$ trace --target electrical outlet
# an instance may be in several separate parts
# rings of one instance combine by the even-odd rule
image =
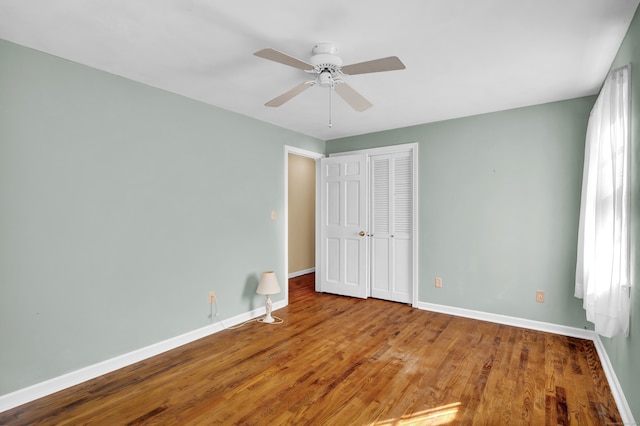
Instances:
[[[544,303],[545,296],[544,295],[544,291],[536,291],[536,302]]]
[[[438,288],[442,288],[442,278],[440,277],[435,277],[435,287]]]
[[[216,301],[216,295],[215,291],[210,291],[209,294],[209,303],[212,304]]]

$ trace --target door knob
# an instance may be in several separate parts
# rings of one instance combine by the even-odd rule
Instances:
[[[359,234],[361,236],[365,236],[365,232],[364,231],[360,231]]]

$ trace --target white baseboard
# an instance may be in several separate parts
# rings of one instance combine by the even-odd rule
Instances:
[[[593,331],[572,327],[502,315],[424,302],[418,302],[417,308],[424,310],[496,323],[535,330],[585,339],[593,341],[601,362],[602,367],[619,410],[620,414],[625,425],[636,425],[630,408],[621,387],[606,351],[598,334]]]
[[[419,309],[474,319],[530,329],[574,337],[592,340],[595,333],[593,331],[543,322],[496,314],[436,304],[423,302],[418,302],[417,306]]]
[[[599,335],[594,332],[594,337],[593,341],[604,371],[624,424],[629,426],[636,425],[631,409],[627,401],[609,358],[604,346]]]
[[[181,346],[233,326],[250,320],[265,314],[265,308],[261,307],[245,313],[183,334],[133,351],[86,367],[4,395],[0,396],[0,412],[5,411],[92,379]],[[273,309],[277,310],[287,305],[285,301],[278,301],[273,304]]]
[[[314,267],[312,268],[311,268],[295,272],[289,274],[288,277],[289,279],[304,275],[307,274],[316,272],[315,271],[315,267]]]

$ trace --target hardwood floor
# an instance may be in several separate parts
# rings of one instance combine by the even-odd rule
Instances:
[[[622,422],[592,342],[573,338],[413,309],[406,305],[373,299],[361,300],[313,292],[313,274],[290,280],[290,305],[273,313],[285,321],[280,326],[252,322],[238,329],[226,330],[155,357],[0,414],[0,424],[27,425],[103,424],[108,425],[171,424],[209,425],[214,424],[266,425],[270,424],[345,425],[472,424],[488,425],[557,424],[599,425]]]

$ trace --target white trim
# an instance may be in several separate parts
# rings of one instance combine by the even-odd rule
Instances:
[[[351,155],[365,153],[369,155],[379,155],[390,154],[401,151],[408,151],[413,150],[418,148],[418,142],[414,142],[410,143],[384,146],[375,148],[366,148],[358,150],[341,152],[329,154],[330,157],[347,155]]]
[[[424,302],[419,302],[417,308],[424,310],[468,318],[496,323],[546,332],[580,338],[593,340],[593,331],[543,322],[496,314],[437,304]]]
[[[314,159],[318,159],[326,156],[324,154],[291,146],[287,145],[285,145],[285,150],[288,154],[289,153]]]
[[[228,328],[266,314],[264,306],[245,313],[183,334],[115,357],[80,369],[18,390],[11,393],[0,396],[0,413],[54,393],[98,377],[179,347]],[[284,300],[273,303],[273,309],[277,310],[286,306]]]
[[[329,157],[335,157],[348,155],[367,154],[367,163],[372,155],[382,155],[410,151],[412,156],[413,194],[413,229],[412,240],[413,244],[412,251],[412,263],[413,267],[412,272],[413,276],[412,291],[412,298],[411,303],[412,307],[417,308],[419,303],[419,288],[418,284],[419,270],[419,259],[418,255],[419,241],[419,231],[418,227],[419,221],[419,193],[418,189],[419,177],[419,151],[419,142],[411,142],[411,143],[392,145],[374,148],[367,148],[359,150],[341,152],[329,154]],[[318,284],[322,280],[317,274],[316,281],[316,291],[320,291]],[[321,265],[319,257],[316,261],[316,265]],[[318,247],[316,251],[317,255],[321,252]],[[369,273],[369,267],[366,272]]]
[[[419,302],[416,307],[423,310],[435,312],[479,320],[552,333],[562,335],[584,339],[593,341],[596,350],[600,359],[601,364],[620,414],[625,425],[636,425],[632,413],[607,353],[598,334],[593,331],[538,321],[460,308],[424,302]]]
[[[606,376],[613,396],[621,416],[624,425],[636,425],[631,409],[627,401],[609,358],[606,350],[602,342],[600,337],[597,333],[593,332],[594,338],[592,339],[601,362],[601,364]]]
[[[320,251],[321,233],[320,225],[321,213],[321,189],[320,185],[321,177],[321,159],[316,159],[316,192],[315,197],[316,213],[315,236],[315,265],[320,268],[316,273],[315,282],[315,291],[320,293],[321,289],[320,286],[322,270],[321,264],[322,258]]]
[[[413,241],[412,253],[413,257],[412,261],[413,269],[413,279],[414,279],[412,291],[412,307],[416,308],[419,301],[418,295],[419,289],[418,283],[419,272],[418,268],[419,262],[418,250],[419,250],[419,213],[419,193],[418,189],[419,179],[419,151],[418,153],[419,143],[411,143],[413,144],[408,144],[412,152],[413,168],[413,192],[412,196],[413,202],[413,233],[412,237]]]
[[[309,268],[304,270],[302,270],[295,272],[290,273],[288,276],[289,279],[304,275],[311,273],[314,273],[316,268],[314,266],[313,268]]]

